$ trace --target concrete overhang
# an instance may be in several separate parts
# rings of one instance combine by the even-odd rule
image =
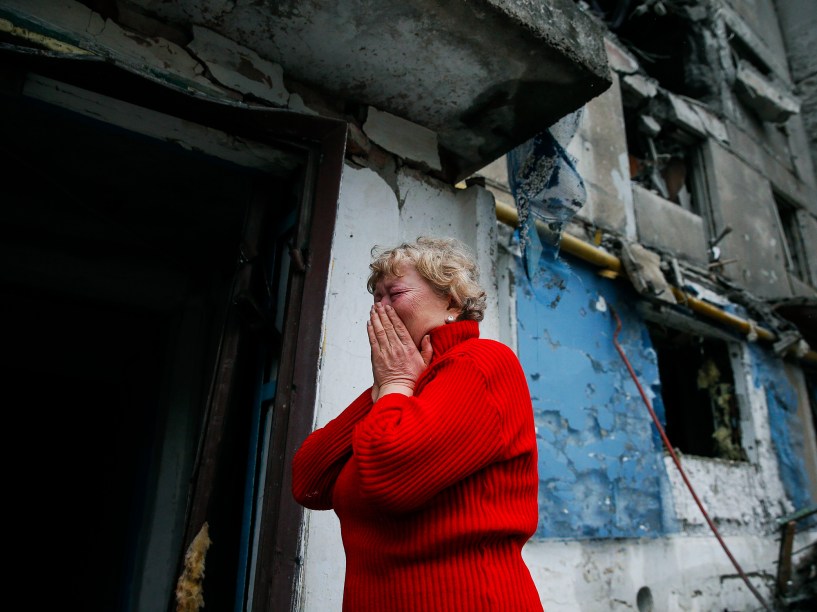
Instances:
[[[286,78],[323,93],[328,99],[337,101],[343,113],[359,117],[371,106],[433,130],[437,134],[442,170],[439,177],[452,183],[463,179],[605,91],[611,84],[601,25],[569,0],[348,0],[228,2],[221,0],[119,0],[118,5],[187,32],[194,26],[205,27],[237,42],[282,67]]]
[[[817,298],[803,297],[796,297],[775,301],[771,303],[773,311],[795,325],[812,350],[817,349]]]

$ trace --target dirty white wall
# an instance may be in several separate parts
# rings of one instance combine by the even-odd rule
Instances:
[[[557,541],[527,546],[525,556],[538,587],[545,612],[662,611],[711,612],[715,610],[762,610],[760,603],[753,598],[714,538],[689,538],[679,537],[657,540],[595,541],[583,542]],[[733,554],[741,559],[752,560],[743,568],[748,572],[768,567],[776,560],[776,553],[766,543],[754,538],[734,537],[726,540]]]
[[[577,132],[567,148],[569,153],[578,160],[577,167],[585,183],[587,199],[578,214],[579,218],[592,221],[597,226],[616,233],[628,239],[635,239],[636,230],[633,209],[633,196],[630,187],[629,166],[624,121],[621,113],[622,103],[619,76],[613,71],[613,85],[602,94],[585,105]]]

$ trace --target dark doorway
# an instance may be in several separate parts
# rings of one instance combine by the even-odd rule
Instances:
[[[280,216],[298,207],[286,183],[203,154],[198,154],[43,105],[2,108],[5,119],[1,163],[8,177],[1,214],[5,343],[2,366],[11,396],[25,399],[15,412],[16,431],[31,432],[30,462],[46,466],[39,479],[28,473],[21,478],[39,507],[54,507],[72,561],[61,569],[65,598],[85,610],[128,610],[142,578],[159,507],[175,514],[163,518],[165,535],[181,542],[187,478],[178,478],[177,504],[160,498],[164,452],[180,453],[176,468],[191,470],[201,425],[203,401],[207,394],[234,277],[240,262],[241,237],[250,200],[262,192]],[[238,477],[234,490],[223,489],[225,524],[241,526],[242,479]],[[236,533],[223,533],[211,559],[214,577],[235,553]],[[231,433],[232,464],[241,471],[246,464],[247,436]],[[238,418],[231,425],[235,433],[247,428]]]
[[[191,507],[204,494],[213,545],[207,559],[206,609],[230,610],[246,596],[247,558],[263,544],[246,542],[247,520],[262,521],[246,509],[260,507],[263,483],[247,471],[261,470],[262,433],[257,430],[258,401],[270,412],[273,398],[258,391],[274,377],[280,360],[294,360],[293,339],[286,355],[285,326],[298,333],[296,312],[306,284],[292,288],[289,256],[312,219],[303,219],[305,192],[320,174],[307,175],[308,154],[283,139],[267,167],[248,167],[229,159],[123,128],[34,98],[0,96],[3,138],[0,144],[0,166],[6,179],[0,209],[0,295],[4,301],[2,367],[7,397],[16,398],[6,426],[20,439],[22,455],[11,479],[15,522],[31,535],[32,561],[58,540],[61,564],[50,580],[61,606],[103,611],[162,610],[168,605],[179,569]],[[213,407],[213,380],[228,358],[232,384],[217,413]],[[217,437],[217,457],[202,455],[204,434]],[[213,459],[218,463],[202,481],[200,465]],[[295,542],[273,548],[268,536],[263,548],[290,551]],[[225,356],[224,344],[232,333],[235,351]],[[248,478],[255,484],[255,498],[246,499]],[[286,531],[297,532],[299,517],[294,515]],[[300,344],[305,353],[316,343],[316,338]],[[279,419],[285,442],[289,422]],[[323,219],[330,236],[334,218]],[[259,510],[277,517],[278,508]],[[293,594],[276,593],[283,602]]]

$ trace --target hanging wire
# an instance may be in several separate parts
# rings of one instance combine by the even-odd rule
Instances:
[[[622,327],[621,321],[614,308],[610,305],[610,311],[616,321],[616,327],[613,337],[613,343],[625,364],[656,426],[665,446],[683,479],[694,500],[698,506],[707,523],[735,568],[749,589],[762,605],[766,611],[772,612],[772,608],[767,603],[758,590],[752,585],[744,571],[730,551],[714,523],[705,509],[687,476],[647,396],[630,362],[618,341],[618,335]]]

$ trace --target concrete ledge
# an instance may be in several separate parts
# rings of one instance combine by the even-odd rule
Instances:
[[[640,242],[644,245],[673,252],[697,264],[707,264],[707,246],[703,221],[700,217],[685,210],[678,205],[665,199],[638,185],[633,183],[633,198],[638,236]]]

